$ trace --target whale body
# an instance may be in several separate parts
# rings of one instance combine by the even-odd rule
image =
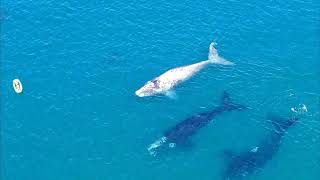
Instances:
[[[215,47],[215,43],[211,43],[209,47],[209,49],[208,60],[203,61],[193,64],[179,67],[171,69],[150,81],[149,81],[142,87],[135,92],[136,95],[140,97],[151,96],[158,94],[170,94],[168,92],[181,83],[187,80],[206,66],[206,65],[214,63],[217,64],[229,65],[233,65],[233,63],[229,61],[226,60],[218,55],[218,53]]]
[[[282,138],[290,127],[297,122],[298,118],[286,119],[281,118],[274,116],[269,117],[274,127],[274,131],[268,136],[264,139],[255,147],[241,153],[237,154],[230,151],[225,151],[225,155],[227,156],[228,165],[224,172],[223,179],[226,180],[244,179],[247,176],[266,165],[267,162],[272,159],[272,158],[278,151],[280,147]]]
[[[236,110],[243,110],[248,108],[245,106],[231,102],[229,94],[225,91],[222,97],[221,105],[217,107],[210,111],[197,114],[186,119],[177,124],[173,127],[169,129],[165,132],[163,137],[156,141],[148,147],[148,151],[149,151],[151,155],[156,155],[159,150],[165,148],[172,148],[178,146],[182,146],[186,147],[190,145],[189,138],[198,132],[202,128],[212,121],[215,117],[226,112]]]

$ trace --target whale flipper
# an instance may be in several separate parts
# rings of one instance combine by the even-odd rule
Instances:
[[[234,65],[234,63],[225,59],[224,58],[219,56],[216,47],[215,49],[216,43],[214,42],[212,42],[209,47],[209,51],[208,58],[211,63],[226,65]]]
[[[177,95],[175,91],[167,91],[166,90],[165,95],[172,99],[177,99],[178,96]]]
[[[244,110],[249,108],[245,106],[240,104],[237,104],[231,101],[230,96],[228,92],[224,91],[221,101],[222,106],[228,110]]]

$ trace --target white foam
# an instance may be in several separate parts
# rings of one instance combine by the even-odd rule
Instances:
[[[308,111],[306,105],[305,104],[301,104],[303,105],[302,108],[303,111],[306,112]]]
[[[176,147],[176,143],[169,143],[169,148],[175,148]]]
[[[256,153],[258,151],[259,147],[255,147],[250,151]]]
[[[297,111],[295,107],[293,107],[292,106],[291,111],[297,113]]]
[[[161,145],[167,141],[167,138],[164,136],[162,137],[150,145],[149,146],[148,148],[147,148],[150,154],[154,156],[156,155],[155,149],[156,149],[161,146]]]
[[[304,113],[308,112],[308,110],[305,104],[299,104],[299,106],[297,107],[292,107],[291,110],[293,112],[301,114]]]

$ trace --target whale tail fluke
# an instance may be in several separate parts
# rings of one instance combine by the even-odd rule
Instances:
[[[235,103],[231,101],[230,96],[228,92],[224,91],[221,101],[223,107],[228,110],[230,111],[235,110],[244,110],[249,108],[245,106],[240,104]]]
[[[211,63],[226,65],[234,65],[234,63],[225,59],[224,58],[219,56],[216,47],[215,49],[216,43],[214,42],[212,42],[209,47],[209,51],[208,58]]]

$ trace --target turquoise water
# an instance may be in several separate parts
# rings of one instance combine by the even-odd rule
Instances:
[[[6,180],[52,180],[151,179],[160,180],[169,179],[200,180],[220,179],[226,164],[221,151],[228,149],[239,152],[254,146],[273,130],[265,116],[270,112],[286,117],[299,116],[301,121],[290,129],[283,139],[279,152],[264,167],[245,179],[266,180],[300,179],[315,180],[320,178],[320,81],[320,2],[315,0],[309,1],[215,1],[121,1],[90,1],[40,0],[36,1],[24,0],[11,1],[3,0],[1,11],[1,147],[1,177]],[[200,130],[192,139],[194,147],[188,150],[176,149],[158,157],[151,156],[147,150],[148,146],[163,135],[164,131],[190,116],[216,107],[224,90],[228,91],[235,101],[250,107],[248,111],[227,113],[218,117],[206,127]],[[218,42],[217,48],[222,56],[236,63],[232,68],[215,65],[209,66],[176,89],[177,99],[172,99],[162,96],[151,98],[138,98],[134,94],[145,82],[171,68],[207,59],[208,47],[212,41]],[[24,85],[24,93],[19,95],[14,93],[11,82],[18,77]],[[297,107],[306,104],[308,111],[303,113],[292,113],[290,108]]]

